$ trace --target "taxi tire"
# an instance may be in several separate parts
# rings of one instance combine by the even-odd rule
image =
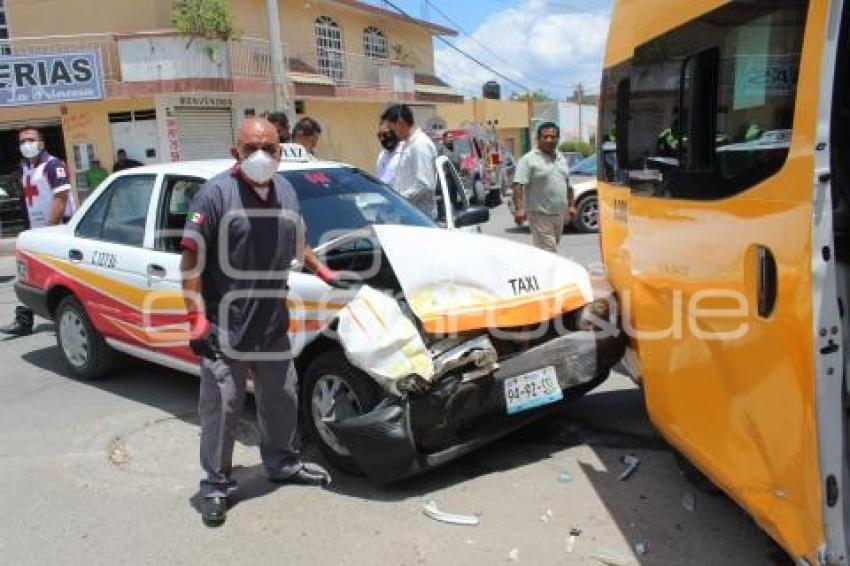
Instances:
[[[87,380],[97,379],[105,374],[112,368],[115,358],[114,352],[107,344],[99,332],[95,329],[80,302],[72,295],[68,295],[60,301],[55,313],[57,345],[61,353],[64,364],[76,377]],[[60,322],[64,313],[70,310],[74,311],[86,330],[88,357],[85,366],[75,366],[68,359],[62,346],[61,326]]]
[[[350,364],[341,350],[333,349],[318,355],[310,362],[300,383],[301,411],[309,437],[314,440],[322,453],[335,468],[354,475],[364,475],[354,458],[339,453],[324,441],[313,419],[312,412],[312,395],[317,381],[324,376],[331,375],[341,378],[358,399],[364,414],[372,410],[380,401],[382,397],[379,387],[370,377]]]

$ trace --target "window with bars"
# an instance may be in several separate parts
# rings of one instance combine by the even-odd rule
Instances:
[[[379,29],[375,27],[368,27],[364,29],[363,36],[364,52],[367,57],[380,59],[384,59],[388,58],[388,51],[387,40],[383,32]]]
[[[342,47],[342,34],[339,25],[331,18],[327,16],[321,16],[315,20],[315,32],[319,71],[335,80],[343,80],[345,71],[344,64],[344,55]]]
[[[11,51],[8,41],[10,37],[10,33],[6,5],[5,0],[0,0],[0,54],[8,55]]]

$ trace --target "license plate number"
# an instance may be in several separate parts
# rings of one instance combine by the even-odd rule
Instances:
[[[556,402],[562,399],[563,395],[553,366],[549,366],[529,373],[509,378],[504,381],[504,391],[506,403],[507,414],[513,414],[531,409]]]

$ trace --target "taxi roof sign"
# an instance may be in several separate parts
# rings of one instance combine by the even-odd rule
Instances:
[[[311,161],[311,155],[303,145],[294,143],[281,143],[281,162],[307,162]]]

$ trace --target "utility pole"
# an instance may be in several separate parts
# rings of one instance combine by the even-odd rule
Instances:
[[[576,89],[576,96],[578,104],[578,124],[579,142],[583,142],[583,129],[582,118],[583,110],[582,106],[583,100],[583,85],[580,83],[578,83]]]
[[[267,9],[269,45],[270,49],[271,76],[274,94],[274,104],[275,110],[289,112],[289,103],[286,80],[286,75],[283,52],[278,5],[278,0],[266,0]]]

